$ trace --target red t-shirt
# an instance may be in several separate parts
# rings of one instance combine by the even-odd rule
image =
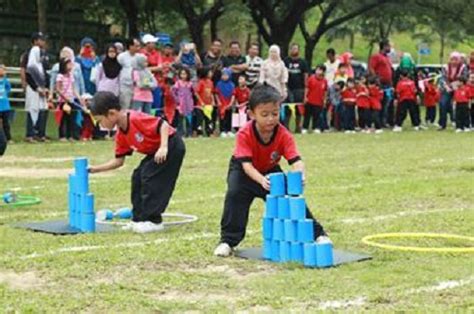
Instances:
[[[354,105],[356,104],[357,96],[357,91],[355,88],[349,89],[351,88],[346,88],[341,92],[342,102],[346,105]]]
[[[127,115],[128,125],[127,130],[118,129],[115,140],[116,147],[115,148],[115,153],[116,157],[123,157],[127,155],[131,155],[134,150],[147,155],[154,154],[159,148],[161,143],[160,128],[164,120],[158,117],[156,117],[143,113],[135,111],[127,111]],[[170,136],[175,133],[175,129],[170,126],[169,133]]]
[[[144,54],[147,58],[148,65],[149,67],[160,66],[162,65],[162,59],[161,54],[158,50],[154,49],[150,52],[144,48],[140,50],[140,53]],[[157,72],[153,74],[158,81],[159,78],[159,73]]]
[[[369,86],[369,90],[370,108],[373,110],[380,110],[382,109],[382,105],[381,102],[383,99],[383,92],[378,86],[374,85],[373,86]]]
[[[241,104],[247,102],[249,102],[248,101],[250,97],[250,90],[248,87],[240,88],[242,87],[238,87],[234,89],[234,95],[238,103]]]
[[[458,104],[465,104],[469,103],[470,96],[470,92],[469,88],[465,85],[461,87],[460,87],[454,91],[454,98],[453,96],[454,101]]]
[[[284,126],[280,124],[275,127],[274,133],[269,143],[263,143],[263,142],[256,128],[256,123],[253,119],[238,131],[236,139],[236,144],[233,155],[233,159],[243,162],[251,162],[252,164],[260,173],[265,174],[276,166],[277,166],[282,156],[291,164],[301,159],[294,140],[293,136]]]
[[[438,88],[434,85],[426,81],[425,86],[424,101],[425,107],[435,107],[437,103],[438,103],[440,98],[440,94]]]
[[[469,92],[469,97],[471,100],[474,99],[474,84],[467,83],[466,86],[468,88]]]
[[[328,89],[328,83],[324,77],[318,77],[315,75],[311,75],[307,81],[307,90],[308,88],[307,97],[307,101],[310,105],[319,106],[324,106],[325,100],[325,96]]]
[[[363,85],[358,85],[356,88],[357,95],[356,102],[357,107],[363,109],[369,109],[370,107],[370,105],[369,92],[367,87]]]
[[[412,101],[416,101],[416,93],[417,91],[415,83],[411,80],[406,78],[405,79],[401,79],[397,84],[396,89],[396,94],[397,92],[399,102],[406,101],[404,100]]]
[[[205,79],[200,79],[198,83],[196,88],[196,92],[200,99],[201,99],[202,103],[198,102],[196,104],[197,107],[200,107],[204,105],[211,105],[213,102],[214,85],[212,80],[207,78]]]
[[[391,62],[389,57],[379,52],[379,53],[376,54],[371,56],[369,63],[369,69],[373,71],[379,78],[381,83],[383,84],[387,84],[391,85],[392,83],[392,67]]]

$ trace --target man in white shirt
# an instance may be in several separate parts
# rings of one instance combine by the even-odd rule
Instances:
[[[258,82],[260,74],[260,70],[263,60],[259,55],[259,45],[256,43],[252,43],[249,48],[248,53],[246,57],[246,69],[245,73],[247,78],[247,86],[252,89]]]
[[[325,79],[327,80],[329,88],[334,82],[334,78],[339,66],[339,61],[336,57],[336,53],[334,49],[333,48],[329,48],[326,52],[327,60],[324,64],[326,66]]]

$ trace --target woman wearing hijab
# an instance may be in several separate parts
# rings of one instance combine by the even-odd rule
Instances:
[[[91,76],[92,70],[96,65],[100,63],[100,60],[95,51],[96,47],[96,43],[89,37],[86,37],[81,40],[81,47],[79,56],[77,57],[77,61],[81,66],[81,68],[85,85],[85,89],[88,94],[94,95],[96,91],[96,87],[94,83],[95,82],[91,82]]]
[[[85,84],[81,67],[79,63],[75,61],[75,55],[73,49],[69,47],[65,46],[60,51],[59,59],[65,59],[69,60],[74,63],[73,73],[74,81],[74,87],[78,92],[80,96],[86,93],[85,88]],[[49,89],[54,92],[55,88],[55,84],[57,76],[59,72],[59,62],[54,64],[51,70],[50,75],[51,76]],[[51,92],[50,96],[50,100],[52,100],[53,96]]]
[[[29,53],[26,71],[26,79],[27,83],[25,101],[25,109],[28,113],[27,120],[26,142],[35,142],[34,137],[37,136],[40,141],[46,141],[46,133],[45,135],[47,119],[47,103],[46,99],[48,91],[46,87],[47,81],[46,74],[41,61],[41,51],[38,46],[34,46]],[[36,129],[37,134],[34,133]]]
[[[280,53],[280,48],[276,45],[272,45],[269,49],[269,57],[262,63],[261,69],[259,83],[266,83],[276,88],[280,93],[283,101],[287,96],[287,91],[288,71],[284,63],[281,58]]]
[[[113,45],[109,45],[107,48],[105,57],[101,64],[97,67],[96,83],[97,91],[107,91],[112,93],[117,96],[119,95],[119,77],[121,69],[121,65],[117,62],[117,48]]]

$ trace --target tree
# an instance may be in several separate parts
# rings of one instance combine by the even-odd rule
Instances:
[[[243,0],[250,10],[252,18],[257,26],[259,33],[268,45],[275,44],[279,45],[283,56],[287,55],[290,42],[295,32],[299,22],[302,18],[304,13],[309,9],[324,2],[324,0],[251,0]]]
[[[343,24],[358,16],[359,16],[394,0],[377,0],[359,1],[357,5],[354,5],[354,2],[350,1],[330,0],[332,1],[321,1],[326,3],[317,5],[320,14],[320,18],[318,23],[313,32],[309,32],[304,18],[300,19],[299,24],[302,33],[305,40],[305,58],[311,67],[313,52],[317,44],[326,32],[335,27]]]
[[[47,29],[47,0],[38,0],[36,1],[38,13],[38,28],[40,32],[46,33]]]
[[[138,26],[138,5],[137,0],[120,0],[120,3],[126,15],[127,20],[128,32],[128,36],[131,37],[136,37],[139,35]]]
[[[193,41],[196,45],[197,51],[204,51],[204,42],[203,35],[205,26],[209,21],[213,21],[214,34],[217,31],[215,27],[217,20],[224,12],[224,5],[223,0],[214,0],[212,6],[208,7],[207,2],[209,1],[199,1],[198,5],[196,1],[188,0],[177,1],[178,7],[182,15],[186,20],[189,32]]]

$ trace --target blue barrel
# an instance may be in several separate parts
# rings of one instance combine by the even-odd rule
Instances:
[[[303,193],[303,175],[301,171],[292,171],[287,173],[287,191],[289,195],[302,195]]]
[[[286,194],[285,183],[285,177],[284,173],[273,173],[269,175],[270,183],[270,195],[277,196],[282,196]]]

